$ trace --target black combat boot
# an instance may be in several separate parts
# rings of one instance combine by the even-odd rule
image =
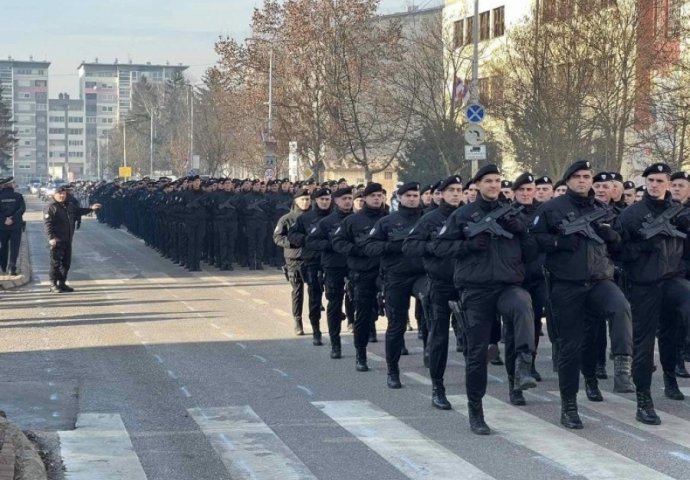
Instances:
[[[490,344],[488,347],[487,359],[491,364],[496,366],[500,366],[505,365],[501,357],[499,348],[497,344]]]
[[[530,375],[532,357],[530,353],[523,352],[516,354],[515,365],[515,388],[519,390],[525,390],[531,388],[535,388],[537,385],[536,380]]]
[[[514,377],[512,376],[508,376],[509,388],[509,399],[511,404],[517,406],[522,406],[526,405],[526,401],[523,394],[521,390],[516,390],[514,387]]]
[[[603,397],[598,385],[598,380],[595,375],[594,377],[585,377],[585,389],[586,395],[589,400],[593,402],[603,402]]]
[[[335,341],[333,339],[331,342],[331,347],[330,358],[333,359],[338,359],[342,358],[340,339],[339,339]]]
[[[315,346],[321,346],[323,345],[322,340],[322,335],[320,331],[317,330],[313,332],[313,337],[312,344]]]
[[[562,397],[561,402],[561,424],[568,429],[582,429],[583,425],[578,413],[578,410],[576,396],[570,397]]]
[[[377,335],[375,323],[374,323],[371,328],[371,330],[369,334],[369,340],[367,340],[371,343],[376,343],[378,342],[377,337]]]
[[[613,391],[616,393],[631,393],[635,392],[635,387],[631,379],[632,357],[627,355],[614,355],[614,386]]]
[[[403,337],[403,339],[401,351],[401,355],[402,355],[406,356],[410,354],[409,353],[408,348],[407,350],[406,345],[404,339]]]
[[[484,419],[483,407],[481,401],[476,402],[468,401],[468,408],[470,428],[473,433],[479,435],[489,435],[491,431]]]
[[[303,336],[304,334],[303,323],[301,318],[295,318],[294,321],[294,331],[295,335],[299,336]]]
[[[16,267],[11,267],[9,268],[10,274],[10,276],[17,276],[18,274]]]
[[[71,293],[75,291],[74,289],[65,283],[65,281],[60,281],[59,284],[60,290],[61,288],[63,292]]]
[[[532,353],[532,360],[530,373],[533,378],[538,382],[542,382],[542,377],[536,369],[536,364],[535,366],[536,358],[536,353]]]
[[[677,348],[676,364],[675,371],[675,376],[681,378],[690,378],[690,371],[689,373],[685,366],[684,353],[684,348],[681,346]]]
[[[430,357],[429,350],[428,346],[425,346],[423,352],[423,364],[425,368],[430,368]]]
[[[597,363],[595,369],[595,375],[597,379],[608,379],[608,375],[606,369],[606,365]]]
[[[650,391],[649,390],[641,391],[638,390],[636,395],[637,399],[637,405],[636,420],[642,423],[650,425],[658,425],[662,422],[655,411]]]
[[[65,293],[65,291],[55,282],[51,284],[50,291],[52,293]]]
[[[402,383],[401,385],[399,371],[397,366],[393,367],[389,366],[388,369],[387,380],[387,384],[388,388],[393,389],[398,389],[402,388]]]
[[[431,401],[433,406],[438,409],[443,410],[451,410],[452,406],[447,399],[445,392],[445,388],[443,384],[443,379],[432,379],[432,397]]]
[[[366,372],[369,370],[367,362],[366,347],[356,347],[356,371],[361,372]]]
[[[679,390],[677,380],[673,372],[664,372],[663,376],[664,384],[664,392],[666,397],[675,400],[683,401],[685,398],[684,394]]]

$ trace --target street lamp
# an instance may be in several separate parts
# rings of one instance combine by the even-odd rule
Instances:
[[[247,41],[267,42],[270,46],[269,55],[269,72],[268,103],[268,123],[266,137],[264,140],[266,150],[265,155],[265,165],[267,172],[271,169],[275,167],[275,157],[276,143],[273,138],[272,131],[272,106],[273,108],[272,95],[273,69],[273,53],[274,41],[272,40],[256,37],[251,37],[244,40]]]

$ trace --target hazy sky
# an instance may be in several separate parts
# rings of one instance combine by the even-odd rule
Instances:
[[[130,59],[136,63],[182,63],[190,66],[189,72],[195,80],[200,79],[204,71],[217,60],[212,46],[219,35],[228,35],[241,40],[249,36],[249,25],[254,7],[262,5],[263,0],[104,0],[98,1],[76,0],[22,0],[3,2],[0,35],[0,58],[28,59],[31,54],[35,60],[47,60],[51,62],[49,84],[51,97],[57,97],[58,92],[66,92],[78,96],[78,81],[77,68],[82,60],[92,62],[97,57],[101,63],[111,63],[117,58],[122,64]],[[438,4],[440,0],[381,0],[381,13],[403,11],[412,3],[422,6]]]

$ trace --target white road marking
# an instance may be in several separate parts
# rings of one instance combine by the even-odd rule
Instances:
[[[174,372],[170,370],[167,371],[167,372],[169,376],[173,379],[178,379],[178,378]]]
[[[237,345],[244,350],[247,350],[247,346],[245,344],[241,343],[238,342]]]
[[[416,430],[367,401],[328,401],[326,402],[312,402],[315,406],[396,468],[411,480],[430,479],[457,479],[488,480],[493,478],[436,442],[426,437]]]
[[[606,425],[606,428],[610,430],[629,437],[641,442],[646,442],[646,439],[642,437],[626,431],[613,425]]]
[[[154,357],[158,362],[162,364],[163,363],[164,363],[163,359],[158,355],[156,355],[158,354],[154,355]]]
[[[432,385],[432,381],[428,378],[422,375],[415,372],[404,372],[403,375],[411,379],[412,380],[424,385],[430,386]]]
[[[119,415],[115,414],[79,414],[75,430],[58,432],[62,456],[65,469],[65,479],[70,480],[146,480],[146,476],[134,449],[126,429]]]
[[[377,362],[385,362],[385,359],[382,357],[370,352],[367,352],[367,357],[371,360]]]
[[[267,359],[259,355],[252,355],[252,357],[256,358],[258,360],[263,363],[267,363]]]
[[[276,372],[282,376],[284,377],[288,377],[288,374],[281,370],[276,368],[272,369],[272,370]]]
[[[586,478],[601,480],[615,480],[623,478],[644,478],[645,480],[658,479],[671,480],[667,476],[606,448],[583,438],[565,429],[554,425],[538,417],[486,395],[483,400],[484,411],[488,424],[496,427],[499,435],[516,444],[532,450],[545,457]],[[452,403],[467,404],[466,395],[455,395],[448,398]],[[457,412],[467,416],[465,409],[458,409]]]
[[[554,400],[548,397],[537,394],[534,393],[528,390],[524,391],[523,390],[523,394],[545,402],[550,403]]]
[[[559,464],[547,458],[540,455],[536,455],[532,457],[532,458],[551,467],[555,468],[565,473],[569,476],[574,477],[578,476],[577,474],[571,471]]]
[[[314,394],[312,390],[305,386],[301,385],[297,385],[297,388],[303,391],[309,396],[314,396]]]
[[[189,409],[190,413],[223,461],[233,479],[242,480],[317,480],[314,475],[248,405],[239,407],[211,408],[201,408]]]
[[[674,456],[683,460],[690,463],[690,455],[687,454],[682,452],[669,452],[670,455]]]
[[[185,386],[183,386],[179,388],[187,398],[190,398],[191,396],[191,394]]]

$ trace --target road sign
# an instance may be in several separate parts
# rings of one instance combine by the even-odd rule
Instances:
[[[199,174],[199,173],[198,169],[192,168],[193,169],[189,169],[187,173],[188,176],[194,176]]]
[[[270,179],[274,178],[275,174],[275,170],[271,168],[267,168],[265,171],[265,178]]]
[[[268,154],[264,156],[265,162],[265,167],[270,168],[274,167],[276,163],[276,159],[275,155]]]
[[[465,146],[465,160],[486,160],[486,145],[471,146]]]
[[[118,175],[119,177],[128,178],[132,176],[132,168],[130,167],[119,167],[118,171]]]
[[[486,137],[485,130],[481,126],[477,125],[472,125],[465,128],[464,135],[466,142],[470,145],[474,146],[478,146],[484,144]]]
[[[312,177],[313,176],[313,172],[310,168],[306,168],[303,173],[304,175],[304,179],[308,179]]]
[[[486,114],[484,106],[477,103],[469,104],[465,112],[468,122],[472,124],[477,124],[481,123],[484,119]]]

